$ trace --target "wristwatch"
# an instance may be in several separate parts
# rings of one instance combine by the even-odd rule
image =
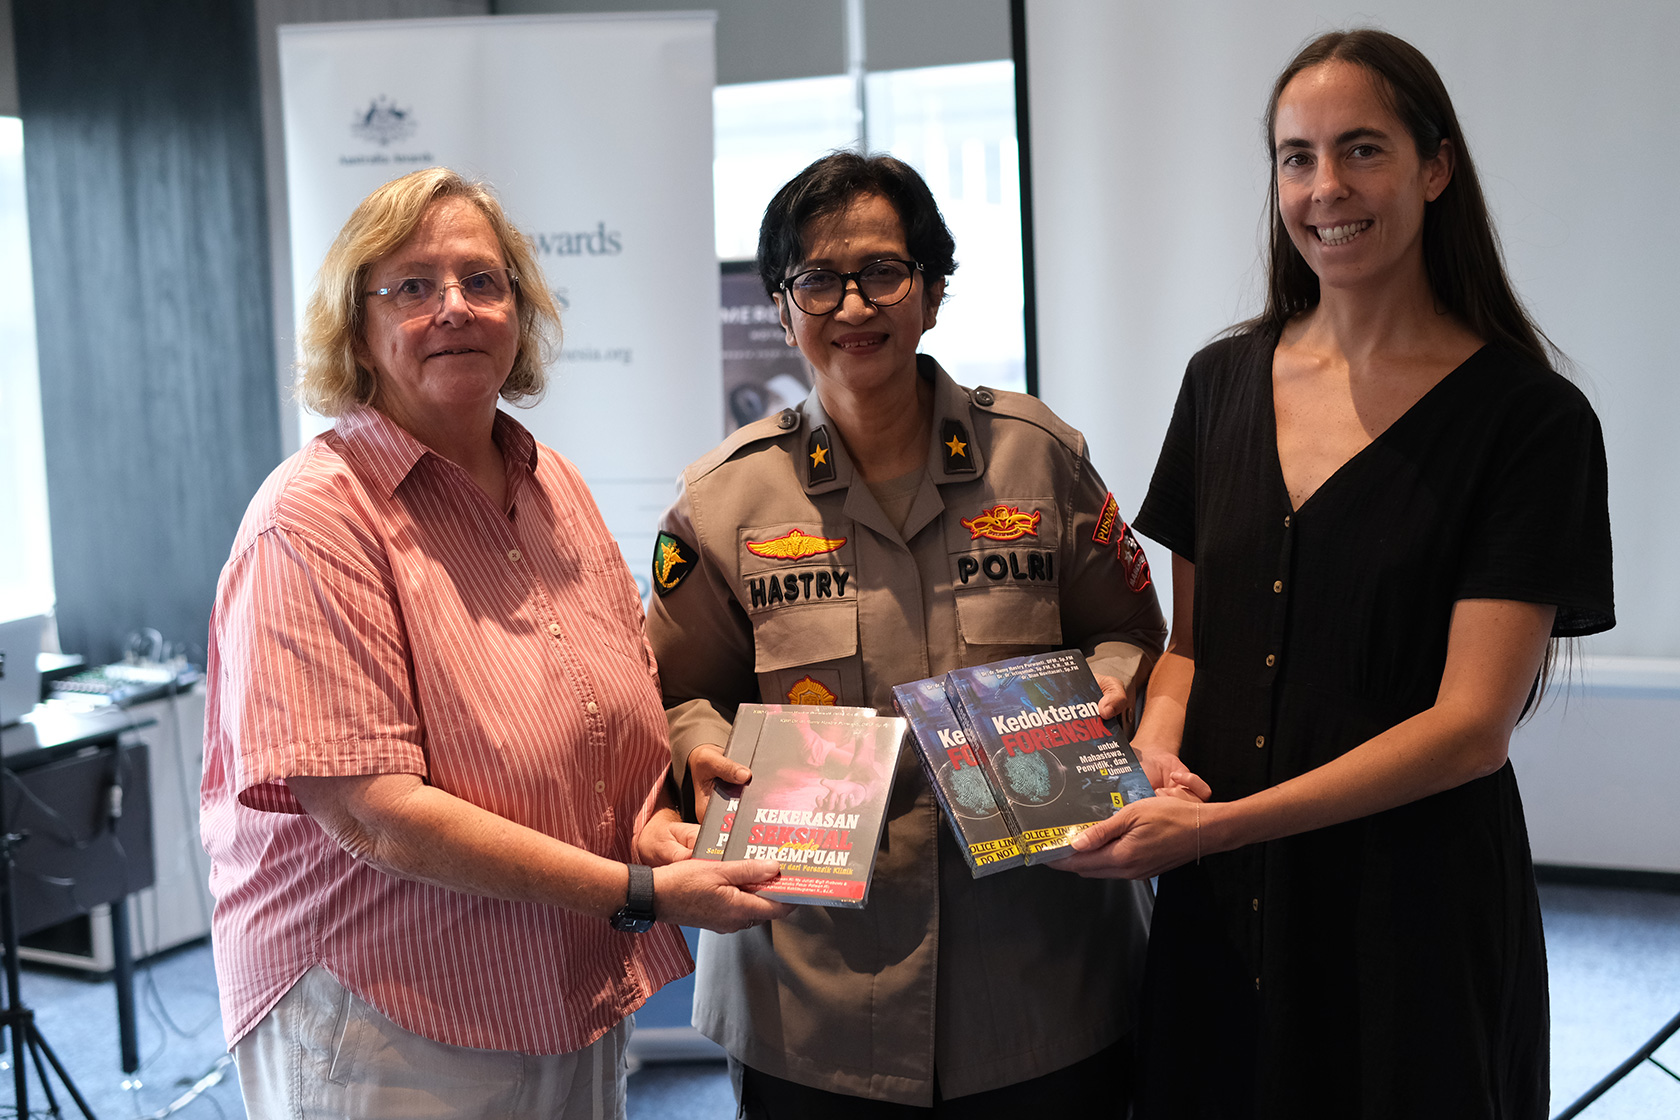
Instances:
[[[654,895],[654,877],[652,869],[644,865],[631,863],[627,865],[629,874],[626,904],[613,914],[610,920],[611,927],[618,931],[639,933],[648,931],[655,922]]]

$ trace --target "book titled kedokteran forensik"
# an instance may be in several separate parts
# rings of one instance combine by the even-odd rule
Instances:
[[[964,741],[942,748],[943,760],[980,770],[988,779],[997,805],[1028,865],[1062,858],[1072,837],[1133,801],[1154,795],[1150,783],[1122,731],[1097,715],[1101,691],[1079,650],[1068,650],[1015,658],[949,672],[943,682]],[[960,833],[965,823],[960,812],[947,814]]]
[[[943,678],[929,678],[894,687],[895,708],[908,722],[916,754],[975,879],[1026,864],[1026,856],[1001,804],[1003,797],[980,764],[947,697]]]
[[[764,898],[798,904],[859,908],[866,905],[875,857],[884,826],[893,775],[907,727],[903,718],[876,716],[873,709],[834,706],[742,704],[738,711],[726,750],[727,757],[752,769],[752,778],[745,786],[716,781],[694,853],[698,859],[776,859],[782,874],[758,892]]]

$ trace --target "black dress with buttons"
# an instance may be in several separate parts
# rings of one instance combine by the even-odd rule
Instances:
[[[1249,334],[1216,342],[1192,359],[1137,529],[1195,564],[1195,670],[1181,757],[1211,784],[1215,801],[1235,800],[1317,767],[1432,705],[1442,678],[1453,603],[1473,597],[1557,604],[1556,637],[1595,633],[1614,625],[1603,435],[1588,403],[1567,380],[1511,352],[1484,346],[1293,510],[1278,461],[1271,375],[1275,336]],[[1493,775],[1367,818],[1207,858],[1161,877],[1145,989],[1142,1116],[1545,1117],[1549,1092],[1547,979],[1539,910],[1517,781],[1509,763]]]

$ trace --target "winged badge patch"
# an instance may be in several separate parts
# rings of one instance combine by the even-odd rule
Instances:
[[[783,536],[762,541],[746,541],[746,549],[754,555],[768,559],[797,560],[835,552],[846,543],[846,538],[827,538],[822,536],[807,534],[798,529],[793,529]]]

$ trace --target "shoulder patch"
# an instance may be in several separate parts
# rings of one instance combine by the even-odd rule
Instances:
[[[807,449],[807,457],[808,485],[812,486],[832,481],[836,476],[831,443],[825,424],[817,427],[810,433]]]
[[[1092,536],[1093,542],[1102,545],[1107,545],[1114,540],[1115,525],[1120,524],[1118,506],[1113,494],[1109,491],[1099,512]]]
[[[944,459],[944,474],[975,473],[974,457],[970,450],[971,439],[965,425],[954,419],[946,419],[942,425],[941,442],[945,450]]]
[[[662,598],[674,590],[694,570],[697,554],[693,548],[674,535],[661,531],[656,539],[652,561],[652,582],[654,590]]]
[[[1123,522],[1120,522],[1121,535],[1117,550],[1117,558],[1122,565],[1127,585],[1134,593],[1140,593],[1151,584],[1152,577],[1148,561],[1140,544],[1131,528]]]

